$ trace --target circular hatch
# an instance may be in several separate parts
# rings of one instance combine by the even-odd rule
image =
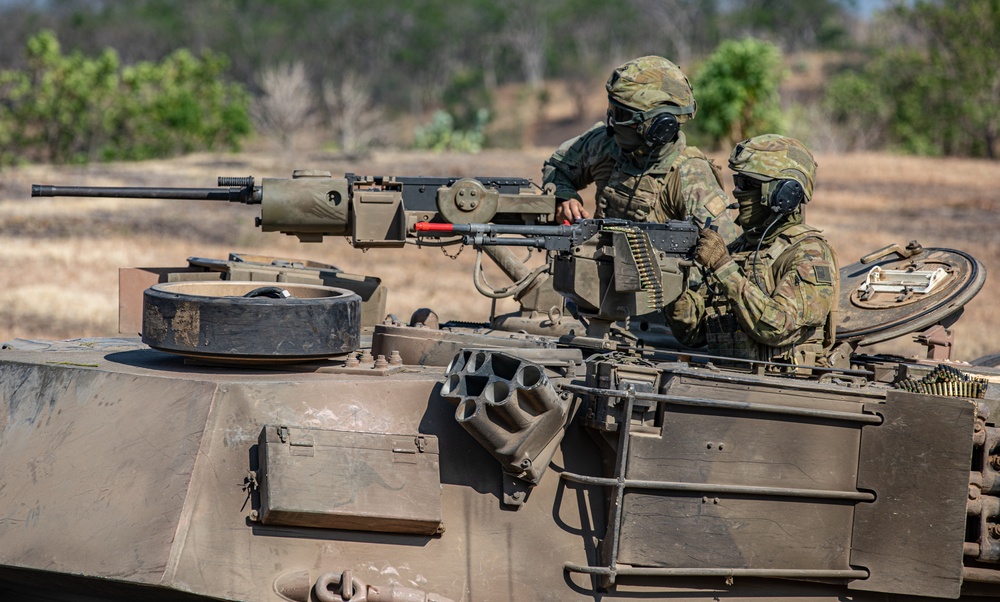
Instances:
[[[914,240],[904,249],[895,244],[879,250],[840,270],[839,322],[837,326],[837,339],[857,346],[878,343],[923,330],[935,324],[950,326],[961,314],[963,306],[980,291],[985,282],[986,270],[978,260],[961,251],[941,248],[923,248]]]
[[[360,346],[360,296],[348,290],[309,284],[276,283],[262,287],[263,282],[197,281],[157,284],[144,291],[142,341],[154,349],[190,356],[216,360],[248,362],[284,362],[326,358],[352,352]]]

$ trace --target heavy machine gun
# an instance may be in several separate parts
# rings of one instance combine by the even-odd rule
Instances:
[[[262,206],[255,224],[265,232],[279,232],[297,236],[301,242],[321,242],[324,236],[350,236],[353,247],[402,247],[417,221],[439,221],[462,223],[494,221],[511,224],[533,224],[551,221],[555,208],[555,195],[539,189],[528,179],[513,177],[428,177],[362,176],[349,173],[343,178],[333,178],[329,171],[295,170],[291,179],[263,178],[258,186],[253,177],[218,177],[218,188],[104,187],[32,185],[31,197],[103,197],[225,201]]]
[[[421,222],[455,223],[490,222],[517,225],[547,224],[554,218],[556,200],[551,191],[543,190],[528,179],[517,177],[365,176],[349,173],[342,178],[333,178],[328,170],[295,170],[290,178],[264,178],[257,182],[254,177],[218,177],[218,188],[57,186],[36,184],[31,187],[31,197],[95,197],[221,201],[261,206],[255,225],[265,232],[279,232],[295,236],[302,242],[321,242],[327,236],[345,236],[355,248],[400,247],[414,239],[414,224]],[[545,312],[564,303],[545,277],[537,273],[525,280],[530,271],[509,249],[494,246],[485,252],[511,279],[525,281],[515,299],[521,301],[522,313]],[[385,291],[377,289],[377,278],[357,275],[341,278],[334,276],[334,266],[324,266],[317,277],[299,281],[349,289],[362,296],[362,324],[370,327],[384,319]],[[135,303],[131,303],[120,317],[120,329],[134,332],[140,319]],[[137,298],[153,282],[139,277],[130,296]],[[247,263],[236,256],[241,267]],[[199,267],[206,262],[197,258]]]

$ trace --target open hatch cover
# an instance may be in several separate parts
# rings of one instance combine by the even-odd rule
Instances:
[[[947,327],[954,323],[961,314],[963,306],[980,291],[985,282],[986,270],[978,260],[961,251],[941,248],[924,248],[914,240],[904,249],[894,244],[862,257],[860,261],[840,269],[839,322],[837,328],[837,339],[857,346],[874,344],[924,330],[937,323]]]

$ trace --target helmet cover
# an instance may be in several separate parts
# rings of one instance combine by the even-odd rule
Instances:
[[[767,134],[748,139],[737,144],[729,159],[729,167],[734,171],[764,181],[779,179],[795,180],[802,186],[806,200],[811,198],[816,174],[817,164],[811,152],[798,140],[775,134]]]
[[[668,106],[677,107],[678,111],[670,110],[682,122],[690,118],[694,118],[697,108],[689,80],[677,65],[667,59],[657,56],[645,56],[628,61],[614,70],[606,84],[609,100],[635,110],[644,112],[660,107]]]

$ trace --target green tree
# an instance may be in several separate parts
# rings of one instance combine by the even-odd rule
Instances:
[[[246,93],[241,86],[223,81],[226,58],[208,51],[197,57],[181,49],[158,63],[142,62],[122,69],[116,52],[108,49],[92,60],[78,51],[64,56],[56,36],[47,30],[28,40],[26,69],[0,71],[0,141],[4,142],[0,163],[29,160],[59,163],[115,159],[141,159],[166,156],[203,149],[236,148],[241,138],[250,132]]]
[[[996,50],[1000,45],[1000,0],[951,0],[947,2],[923,0],[915,3],[912,7],[902,6],[897,9],[926,39],[926,57],[930,65],[929,71],[934,77],[939,100],[953,108],[950,115],[935,115],[935,120],[952,116],[955,129],[941,123],[943,131],[939,134],[944,152],[948,154],[965,154],[996,159],[998,155],[998,135],[1000,131],[1000,72],[997,68]]]
[[[868,121],[869,130],[884,131],[887,145],[917,154],[982,156],[997,159],[1000,130],[1000,72],[996,68],[995,50],[1000,44],[1000,0],[955,0],[950,2],[921,0],[913,3],[899,3],[885,15],[880,29],[883,33],[871,56],[854,75],[841,75],[831,80],[826,92],[825,103],[835,121],[850,132],[859,117]],[[847,86],[853,86],[857,93],[846,93]]]
[[[729,18],[735,31],[744,30],[758,36],[779,40],[786,52],[817,48],[842,48],[848,41],[849,7],[856,3],[852,0],[741,0],[734,3]]]
[[[472,153],[476,153],[482,150],[485,140],[484,129],[490,115],[487,110],[481,109],[478,114],[476,123],[469,129],[461,129],[457,128],[453,117],[446,111],[436,111],[433,115],[430,122],[416,127],[414,131],[414,147],[423,150],[431,150],[436,152],[449,151]]]
[[[228,62],[223,56],[207,51],[196,57],[182,48],[158,63],[141,62],[122,71],[122,93],[119,106],[120,118],[116,123],[112,143],[103,149],[103,159],[143,159],[181,154],[204,149],[238,149],[240,140],[251,132],[248,110],[249,96],[241,86],[225,82],[221,76]]]
[[[779,87],[784,75],[780,52],[774,44],[750,38],[723,42],[697,71],[692,80],[698,111],[694,131],[706,134],[714,146],[728,146],[752,136],[767,133],[781,133],[784,127],[780,106]]]
[[[888,141],[888,118],[891,108],[890,103],[883,90],[869,77],[862,73],[852,70],[832,76],[826,86],[822,103],[824,110],[839,127],[845,138],[845,149],[853,151],[880,148]]]
[[[64,56],[54,33],[45,31],[30,39],[27,45],[27,70],[0,72],[0,96],[7,100],[0,104],[0,128],[7,142],[0,163],[9,163],[17,159],[39,160],[59,163],[85,161],[95,158],[94,152],[107,142],[117,112],[116,95],[119,85],[119,60],[114,50],[107,50],[95,59],[89,59],[77,52]]]

